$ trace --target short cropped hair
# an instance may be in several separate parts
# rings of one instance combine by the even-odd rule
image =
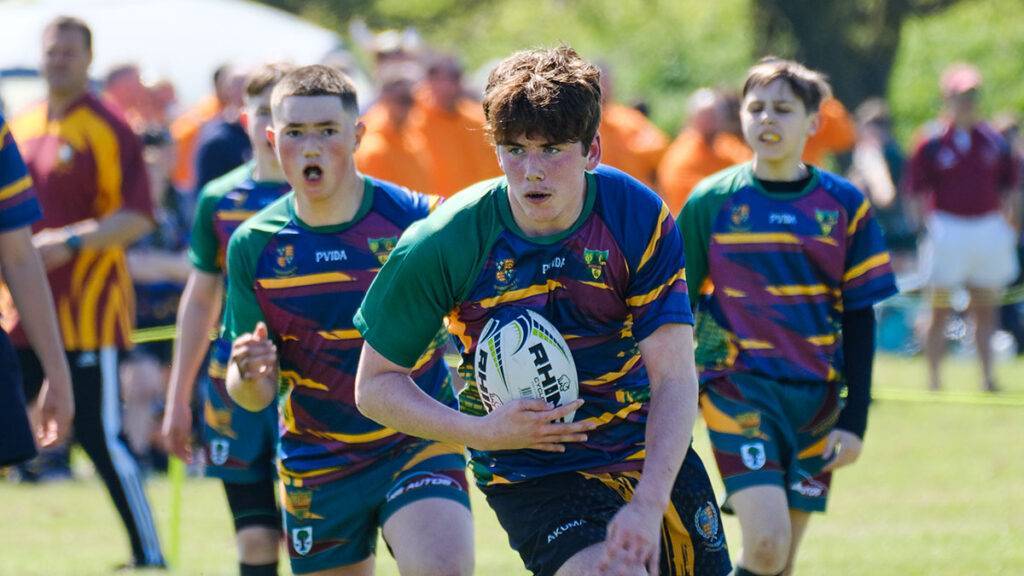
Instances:
[[[490,74],[484,94],[483,105],[486,120],[485,129],[492,142],[497,145],[508,143],[518,137],[542,138],[551,143],[581,142],[585,155],[600,125],[601,109],[600,73],[597,67],[583,59],[570,47],[563,45],[556,48],[538,49],[518,52],[499,63]]]
[[[358,114],[358,104],[356,90],[352,81],[342,72],[329,66],[316,64],[300,67],[293,70],[284,76],[276,85],[272,93],[271,101],[272,107],[277,108],[285,98],[292,96],[333,96],[339,98],[345,111],[354,114]]]
[[[259,97],[263,92],[272,87],[282,80],[285,76],[296,68],[294,65],[283,63],[270,63],[259,66],[247,77],[245,88],[245,95],[252,98]]]
[[[86,22],[79,18],[71,16],[58,16],[47,24],[44,30],[44,34],[54,30],[62,32],[67,31],[79,31],[83,37],[85,47],[88,52],[92,53],[92,33],[90,28]]]
[[[766,86],[776,80],[782,80],[787,83],[793,92],[802,102],[807,112],[818,112],[821,102],[832,96],[832,90],[824,74],[810,69],[798,62],[770,56],[762,59],[749,70],[742,92],[744,98],[752,88]]]

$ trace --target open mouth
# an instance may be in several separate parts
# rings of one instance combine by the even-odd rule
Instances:
[[[303,176],[306,182],[313,183],[319,182],[323,176],[323,171],[318,165],[307,165],[303,170]]]
[[[525,194],[526,200],[537,203],[542,202],[549,198],[552,195],[549,193],[537,191],[529,192]]]
[[[765,131],[759,137],[759,141],[767,143],[777,143],[781,141],[781,137],[778,133],[770,131]]]

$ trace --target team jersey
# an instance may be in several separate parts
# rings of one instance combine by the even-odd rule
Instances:
[[[802,191],[791,193],[769,193],[756,182],[750,162],[720,172],[700,182],[677,219],[685,240],[690,284],[702,287],[697,326],[697,359],[703,383],[734,373],[748,373],[779,382],[809,383],[839,381],[842,370],[841,319],[843,310],[863,309],[897,292],[888,252],[868,199],[850,183],[834,174],[811,167],[811,180]]]
[[[278,349],[282,391],[280,400],[281,422],[279,453],[282,479],[292,485],[318,484],[356,473],[415,440],[366,418],[355,408],[354,382],[363,340],[353,325],[353,316],[372,280],[407,226],[428,214],[439,199],[407,191],[392,184],[366,177],[362,204],[351,222],[332,226],[309,227],[295,215],[295,193],[289,193],[241,225],[231,238],[228,250],[228,294],[223,336],[228,342],[253,329],[258,321],[265,322]],[[441,359],[444,348],[429,340],[418,351],[413,376],[424,391],[449,404],[454,404],[445,363]]]
[[[599,423],[586,442],[565,444],[566,452],[558,454],[528,450],[473,452],[473,471],[482,485],[519,481],[567,471],[642,470],[650,383],[637,345],[665,323],[693,323],[686,287],[682,241],[666,206],[646,185],[616,169],[604,166],[586,175],[587,189],[582,213],[570,229],[548,237],[527,237],[513,221],[505,178],[486,181],[460,193],[404,235],[367,295],[354,321],[368,343],[392,362],[409,368],[446,317],[449,331],[456,337],[465,359],[459,372],[468,385],[459,393],[460,411],[477,416],[485,414],[475,381],[473,359],[482,329],[495,310],[503,305],[529,308],[543,315],[561,332],[572,352],[585,404],[576,412],[575,420],[592,419]]]
[[[18,142],[31,175],[39,201],[44,211],[43,219],[34,223],[33,230],[60,228],[88,219],[102,219],[124,209],[153,218],[153,206],[140,141],[124,121],[95,96],[87,93],[69,105],[59,117],[51,119],[45,101],[11,122],[10,128]],[[115,245],[100,249],[83,248],[68,263],[47,272],[66,350],[95,350],[102,347],[128,348],[133,327],[134,295],[123,246]],[[29,344],[19,328],[11,335],[16,344],[23,347]]]
[[[0,114],[0,233],[29,225],[41,218],[42,214],[32,186],[32,180],[11,134],[4,117]]]
[[[249,162],[214,180],[204,187],[198,198],[192,233],[190,238],[189,257],[194,267],[207,273],[218,274],[223,272],[228,240],[241,223],[279,198],[290,189],[287,183],[281,182],[256,181],[252,179],[256,162]]]

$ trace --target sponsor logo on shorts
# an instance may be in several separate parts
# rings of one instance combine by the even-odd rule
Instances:
[[[790,489],[807,498],[822,498],[826,496],[828,491],[828,486],[803,472],[803,478],[790,485]]]
[[[437,487],[454,488],[461,491],[462,487],[453,479],[447,476],[430,472],[419,472],[401,479],[394,488],[388,492],[385,500],[389,502],[402,495],[418,489],[430,487]]]
[[[584,519],[576,519],[565,523],[555,528],[552,532],[547,535],[547,543],[549,544],[566,532],[572,529],[580,527],[588,522]]]
[[[749,470],[758,470],[762,468],[766,462],[765,446],[763,442],[754,442],[741,445],[740,450],[741,457],[744,464]]]
[[[312,549],[313,543],[313,528],[309,526],[305,527],[293,528],[291,532],[292,542],[292,546],[296,553],[304,557]]]
[[[230,444],[228,440],[222,439],[215,439],[210,442],[210,458],[212,463],[219,466],[225,464],[228,460]]]
[[[724,534],[722,530],[718,512],[715,506],[712,502],[708,501],[698,509],[694,517],[694,524],[697,532],[702,538],[706,547],[711,550],[719,550],[724,546],[725,542]]]

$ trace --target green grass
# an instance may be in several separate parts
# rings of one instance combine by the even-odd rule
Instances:
[[[864,453],[859,464],[838,474],[829,514],[813,520],[798,562],[799,575],[942,575],[1019,573],[1024,556],[1024,455],[1019,444],[1024,435],[1024,361],[1001,363],[997,374],[1006,391],[999,398],[1012,400],[1017,406],[990,405],[985,396],[970,394],[978,382],[976,366],[966,360],[952,360],[944,373],[952,394],[915,396],[915,401],[878,400],[874,406]],[[0,482],[0,500],[5,514],[0,526],[0,574],[37,575],[103,575],[128,556],[128,544],[99,481],[87,473],[82,481],[33,488]],[[174,573],[192,575],[229,575],[237,573],[230,523],[218,482],[192,479],[185,483],[181,560]],[[475,496],[477,531],[477,573],[489,575],[526,574],[478,492]],[[886,391],[922,389],[925,371],[921,359],[880,358],[876,374],[880,396],[889,397]],[[159,477],[149,483],[149,494],[166,544],[170,491],[167,481]],[[729,517],[724,524],[735,556],[739,547],[738,525]],[[710,465],[706,432],[698,425],[697,449]],[[393,561],[386,555],[378,561],[380,575],[398,574]],[[949,404],[940,400],[953,398],[965,400]]]

